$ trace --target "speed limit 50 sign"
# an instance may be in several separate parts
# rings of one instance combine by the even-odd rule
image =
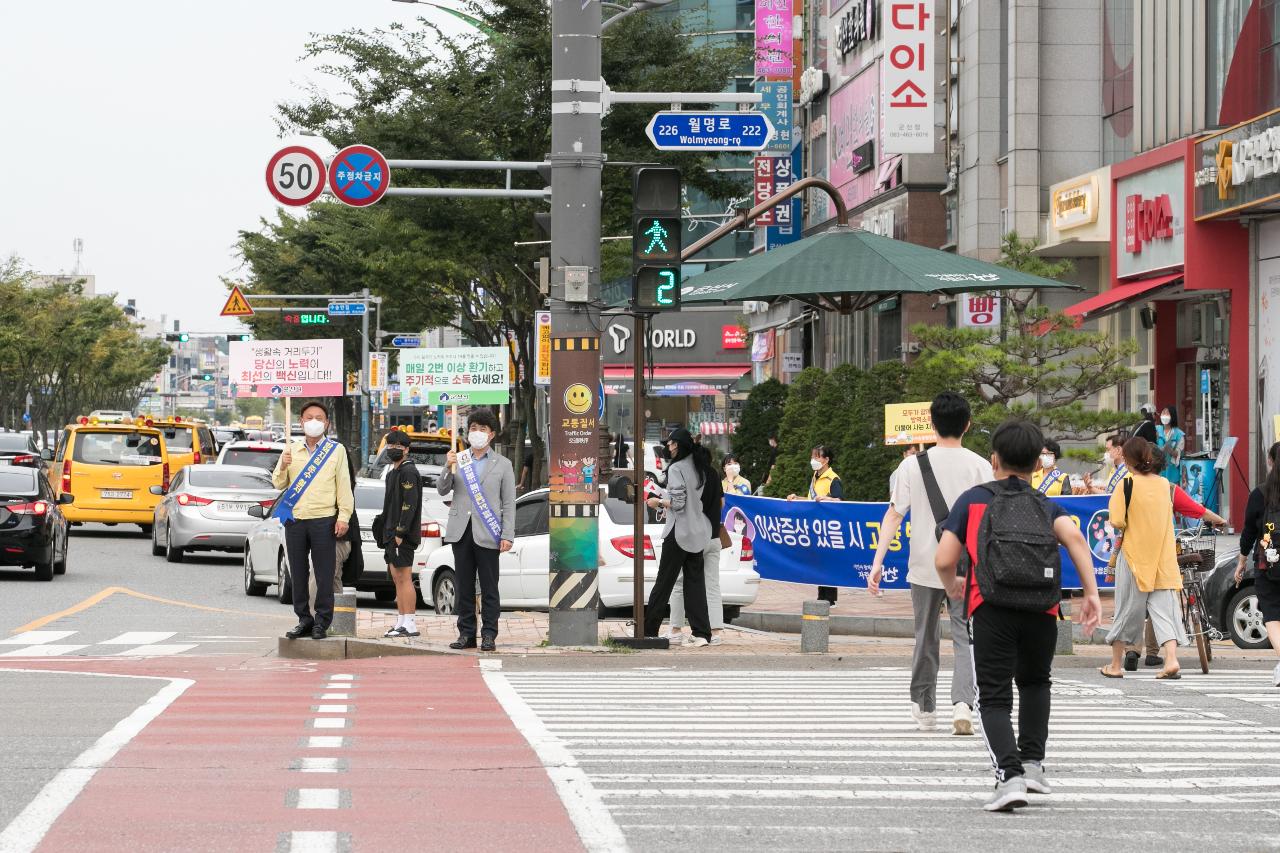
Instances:
[[[282,149],[272,156],[267,167],[266,176],[268,188],[277,201],[287,206],[304,206],[317,199],[324,190],[326,179],[326,167],[320,156],[315,152],[303,146],[290,146]]]

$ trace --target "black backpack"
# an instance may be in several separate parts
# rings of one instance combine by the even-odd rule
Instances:
[[[994,495],[981,521],[978,532],[976,580],[984,602],[1019,611],[1044,612],[1059,604],[1061,597],[1061,566],[1059,544],[1053,530],[1053,522],[1048,499],[1031,488],[1021,488],[997,481],[982,486]]]

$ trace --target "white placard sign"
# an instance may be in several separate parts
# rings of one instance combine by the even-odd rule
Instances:
[[[236,386],[238,397],[272,398],[281,397],[319,397],[340,396],[344,395],[343,341],[339,339],[315,339],[311,340],[272,340],[230,341],[229,346],[229,362],[230,382]]]
[[[885,5],[882,26],[884,49],[882,73],[883,135],[883,153],[888,154],[934,153],[934,109],[935,93],[933,60],[934,52],[934,0],[912,0],[908,2],[892,2]]]

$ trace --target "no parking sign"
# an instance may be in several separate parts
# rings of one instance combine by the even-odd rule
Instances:
[[[339,200],[348,205],[358,207],[368,206],[378,201],[390,186],[390,170],[385,157],[374,148],[363,145],[351,145],[338,152],[330,162],[328,176],[330,190]]]

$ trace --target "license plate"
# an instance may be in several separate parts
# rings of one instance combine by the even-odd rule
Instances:
[[[133,495],[133,490],[102,490],[101,497],[105,499],[132,499]]]
[[[245,502],[218,501],[216,507],[219,512],[234,513],[244,513],[254,504]]]
[[[375,538],[372,531],[367,531],[361,530],[361,540],[365,542],[375,542]]]

